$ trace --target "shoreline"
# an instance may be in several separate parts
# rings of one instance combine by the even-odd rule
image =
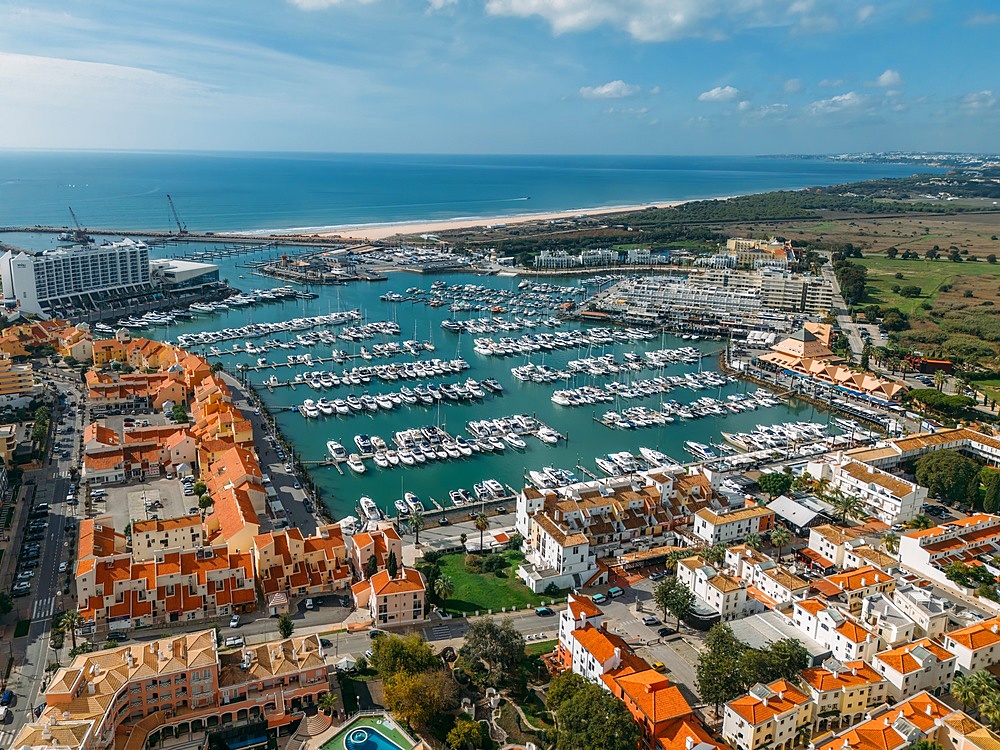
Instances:
[[[675,207],[691,201],[687,200],[665,200],[630,205],[612,206],[483,217],[469,217],[439,220],[420,220],[358,225],[292,228],[281,230],[266,230],[249,233],[259,236],[307,238],[312,237],[327,239],[341,238],[362,241],[377,241],[396,236],[428,234],[444,231],[477,227],[508,225],[582,217],[592,217],[633,212],[653,208]],[[714,197],[694,200],[720,200],[726,197]]]

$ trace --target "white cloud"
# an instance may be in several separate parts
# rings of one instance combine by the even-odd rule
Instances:
[[[666,41],[689,37],[725,38],[730,33],[748,28],[782,26],[809,32],[830,30],[868,17],[870,4],[861,0],[843,0],[835,5],[807,0],[486,0],[487,13],[494,15],[525,17],[536,16],[546,20],[556,34],[589,30],[601,26],[612,26],[641,41]],[[295,0],[313,2],[322,0]]]
[[[803,90],[804,86],[803,82],[800,79],[795,78],[785,81],[782,88],[785,93],[790,94],[798,93]]]
[[[789,112],[789,105],[782,103],[773,103],[775,104],[764,105],[754,108],[749,109],[744,112],[744,118],[748,121],[768,119],[769,118],[774,119],[783,117]]]
[[[854,110],[860,108],[864,103],[866,99],[853,91],[826,99],[815,101],[809,106],[809,111],[813,114],[821,115],[841,112],[847,110]]]
[[[865,24],[875,14],[876,8],[872,5],[865,5],[858,9],[857,14],[857,19],[858,23]]]
[[[844,79],[824,79],[819,82],[819,87],[830,88],[837,88],[844,85]]]
[[[704,102],[727,102],[735,100],[739,96],[740,92],[738,89],[729,85],[720,87],[716,87],[710,90],[703,92],[698,96],[698,100]]]
[[[994,25],[1000,23],[1000,13],[976,13],[968,18],[965,23],[970,26],[975,26]]]
[[[635,95],[640,92],[640,87],[636,85],[626,83],[619,79],[598,86],[588,87],[582,87],[579,92],[582,97],[590,99],[614,99],[627,98]]]
[[[887,69],[875,80],[875,85],[884,88],[899,86],[902,82],[902,78],[898,71],[891,69]]]
[[[738,110],[742,112],[748,110],[752,106],[750,101],[746,100],[741,100],[738,105]]]
[[[962,108],[970,112],[980,112],[984,110],[991,109],[997,104],[997,100],[994,94],[991,90],[984,90],[967,94],[962,98],[961,103]]]

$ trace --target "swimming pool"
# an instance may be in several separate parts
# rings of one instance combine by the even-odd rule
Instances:
[[[341,730],[330,740],[323,745],[322,750],[411,750],[416,743],[410,738],[387,717],[376,716],[360,716]]]

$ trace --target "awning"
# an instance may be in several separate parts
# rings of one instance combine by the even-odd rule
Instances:
[[[806,547],[799,550],[799,554],[807,559],[815,565],[825,570],[835,566],[835,564],[827,559],[811,548]]]

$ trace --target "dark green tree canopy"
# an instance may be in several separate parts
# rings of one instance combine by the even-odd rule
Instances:
[[[917,458],[915,475],[917,482],[926,487],[932,496],[938,496],[953,502],[964,502],[974,500],[978,494],[980,465],[974,461],[952,450],[939,450]]]

